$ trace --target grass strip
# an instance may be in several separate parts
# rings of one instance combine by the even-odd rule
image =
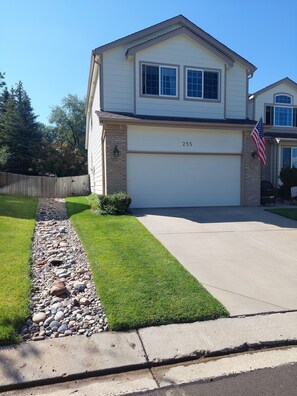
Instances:
[[[38,199],[34,198],[4,195],[0,195],[0,300],[0,344],[5,345],[20,341],[20,337],[17,332],[19,327],[29,313],[29,305],[31,285],[30,274],[30,248],[34,227],[36,210]]]
[[[91,265],[96,286],[108,318],[109,327],[113,330],[121,330],[134,329],[149,326],[214,319],[219,317],[228,316],[227,310],[213,297],[202,286],[134,216],[105,216],[92,213],[86,197],[72,197],[67,199],[67,207],[70,218],[87,252]]]
[[[275,209],[267,209],[267,211],[271,212],[293,220],[297,220],[297,208],[277,208]]]

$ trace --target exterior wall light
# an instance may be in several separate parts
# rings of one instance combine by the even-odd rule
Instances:
[[[254,159],[258,159],[258,155],[257,151],[253,151],[251,154],[251,157]]]
[[[119,157],[120,152],[116,144],[113,151],[114,157]]]

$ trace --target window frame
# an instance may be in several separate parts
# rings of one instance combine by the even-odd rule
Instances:
[[[221,102],[221,70],[219,69],[190,66],[184,66],[184,100],[198,101],[207,102],[217,102],[215,103]],[[188,71],[191,70],[198,71],[202,72],[202,97],[196,97],[188,96]],[[218,79],[218,95],[217,99],[205,98],[204,97],[204,72],[210,72],[217,73]]]
[[[268,125],[274,126],[280,128],[296,128],[297,126],[297,107],[294,103],[294,96],[290,94],[283,92],[278,92],[273,95],[273,103],[266,103],[264,104],[265,114],[265,124]],[[286,125],[278,124],[276,122],[276,115],[277,111],[275,110],[278,108],[282,108],[291,109],[290,125]],[[289,98],[291,103],[277,103],[277,97],[279,96],[285,96]],[[268,112],[270,114],[269,118],[269,122],[268,123],[267,116]],[[267,109],[270,108],[270,110]]]
[[[273,118],[273,126],[280,127],[293,127],[293,107],[284,106],[274,105]],[[284,109],[291,110],[290,123],[289,125],[279,124],[276,123],[276,109]]]
[[[295,158],[292,156],[293,150],[296,150],[297,152],[297,146],[281,146],[281,169],[285,168],[284,167],[284,150],[286,149],[290,149],[290,168],[293,168],[293,163],[292,159]],[[294,168],[297,168],[297,166],[295,167],[294,165]]]
[[[139,64],[139,76],[140,80],[139,85],[139,96],[145,98],[166,99],[175,100],[179,99],[179,65],[170,64],[162,63],[148,62],[144,61],[140,61]],[[159,84],[158,87],[159,93],[155,95],[153,94],[144,94],[143,91],[143,65],[148,66],[158,67]],[[176,70],[176,95],[165,95],[161,94],[161,68],[171,68]]]
[[[293,96],[291,94],[285,93],[276,93],[273,98],[273,102],[276,106],[280,105],[283,106],[281,105],[288,106],[292,106],[293,104]],[[290,103],[285,103],[277,102],[277,97],[280,96],[284,96],[290,98]]]

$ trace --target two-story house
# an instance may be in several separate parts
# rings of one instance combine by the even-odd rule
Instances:
[[[265,124],[265,137],[266,145],[267,165],[262,167],[261,179],[271,181],[276,188],[280,183],[279,178],[280,170],[285,167],[297,167],[297,84],[287,77],[279,81],[264,88],[250,96],[249,101],[249,118],[258,120],[261,116]]]
[[[258,205],[260,201],[260,163],[252,158],[251,154],[255,149],[250,134],[255,124],[255,116],[248,120],[248,83],[255,70],[255,66],[181,15],[170,19],[92,50],[87,100],[87,131],[86,142],[92,191],[102,195],[122,191],[128,192],[132,198],[132,207],[185,207],[195,206]]]

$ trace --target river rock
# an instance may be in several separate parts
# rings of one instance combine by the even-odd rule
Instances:
[[[35,323],[43,322],[46,318],[46,313],[42,312],[37,312],[39,313],[34,314],[32,318],[32,321]]]
[[[55,296],[60,296],[66,293],[67,289],[64,281],[55,281],[50,290],[50,295]]]
[[[32,295],[30,304],[31,316],[24,322],[21,332],[24,340],[39,340],[81,334],[85,336],[108,330],[106,317],[95,287],[89,262],[87,256],[77,235],[68,218],[64,199],[40,198],[38,206],[32,248]]]

